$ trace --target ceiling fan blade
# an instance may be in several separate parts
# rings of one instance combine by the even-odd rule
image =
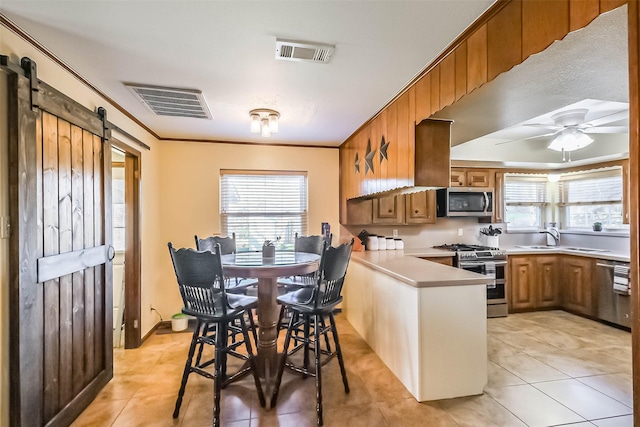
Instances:
[[[598,127],[590,127],[581,130],[585,133],[596,134],[594,133],[604,134],[628,133],[628,126],[602,126]]]
[[[516,139],[508,141],[499,142],[494,145],[499,145],[508,144],[508,143],[525,141],[533,139],[546,137],[554,135],[558,133],[560,131],[556,131],[554,132],[548,133],[540,135],[531,136],[526,138]]]
[[[526,123],[522,125],[524,126],[533,127],[543,128],[553,130],[560,130],[564,128],[561,126],[554,125],[550,124],[538,123],[532,123],[526,124]]]
[[[628,110],[625,110],[613,113],[612,113],[590,121],[583,123],[595,127],[605,124],[614,122],[625,119],[628,119],[629,114]]]

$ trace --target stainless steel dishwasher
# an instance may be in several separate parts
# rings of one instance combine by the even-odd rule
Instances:
[[[599,259],[596,264],[596,278],[598,285],[598,318],[612,323],[630,328],[631,324],[629,273],[629,263]]]

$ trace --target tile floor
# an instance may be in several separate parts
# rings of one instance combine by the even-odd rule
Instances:
[[[519,314],[488,320],[489,380],[483,395],[456,399],[418,403],[390,372],[340,314],[337,319],[351,391],[347,396],[342,386],[337,360],[331,361],[323,371],[325,426],[492,426],[632,426],[631,340],[630,333],[560,311]],[[203,427],[212,425],[212,382],[196,375],[191,375],[179,419],[173,420],[172,413],[190,338],[190,333],[153,334],[140,349],[114,351],[114,378],[72,426],[174,426]],[[313,378],[305,380],[295,374],[285,373],[277,407],[269,411],[259,407],[252,381],[248,378],[227,387],[222,394],[222,425],[231,427],[262,426],[314,426],[316,422],[314,409],[315,391]]]

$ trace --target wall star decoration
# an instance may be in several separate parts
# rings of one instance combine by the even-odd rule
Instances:
[[[386,137],[382,136],[380,146],[380,152],[379,150],[380,156],[380,163],[382,163],[383,159],[384,159],[388,160],[388,156],[387,151],[390,142],[385,142],[385,138]]]
[[[365,175],[370,169],[372,173],[374,173],[373,160],[375,156],[375,154],[377,150],[371,150],[371,142],[369,138],[367,145],[367,150],[365,158]]]
[[[360,173],[360,161],[358,153],[357,154],[356,152],[354,165],[355,169],[355,173]]]

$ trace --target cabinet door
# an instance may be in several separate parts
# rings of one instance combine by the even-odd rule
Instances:
[[[522,310],[535,308],[536,302],[535,265],[535,261],[529,257],[519,256],[509,256],[509,296],[510,308],[513,310]]]
[[[560,306],[560,296],[558,283],[559,271],[559,264],[557,256],[546,256],[542,257],[538,257],[536,263],[537,285],[538,292],[537,299],[537,307],[555,307]]]
[[[456,168],[452,168],[451,170],[450,177],[450,186],[453,187],[462,187],[466,186],[466,171],[463,169]]]
[[[436,223],[436,199],[435,190],[431,190],[427,191],[417,192],[405,196],[405,202],[406,206],[405,211],[405,222],[408,224],[432,224]]]
[[[587,258],[568,256],[563,258],[563,287],[562,291],[563,307],[576,312],[588,315],[593,315],[593,310],[591,284],[591,260]]]
[[[491,187],[490,175],[489,171],[483,170],[468,170],[466,173],[467,186],[472,187]]]
[[[400,224],[404,222],[404,203],[403,196],[389,196],[385,197],[373,198],[373,224]]]
[[[347,213],[347,224],[354,225],[364,225],[372,223],[372,199],[353,199],[346,201]]]

